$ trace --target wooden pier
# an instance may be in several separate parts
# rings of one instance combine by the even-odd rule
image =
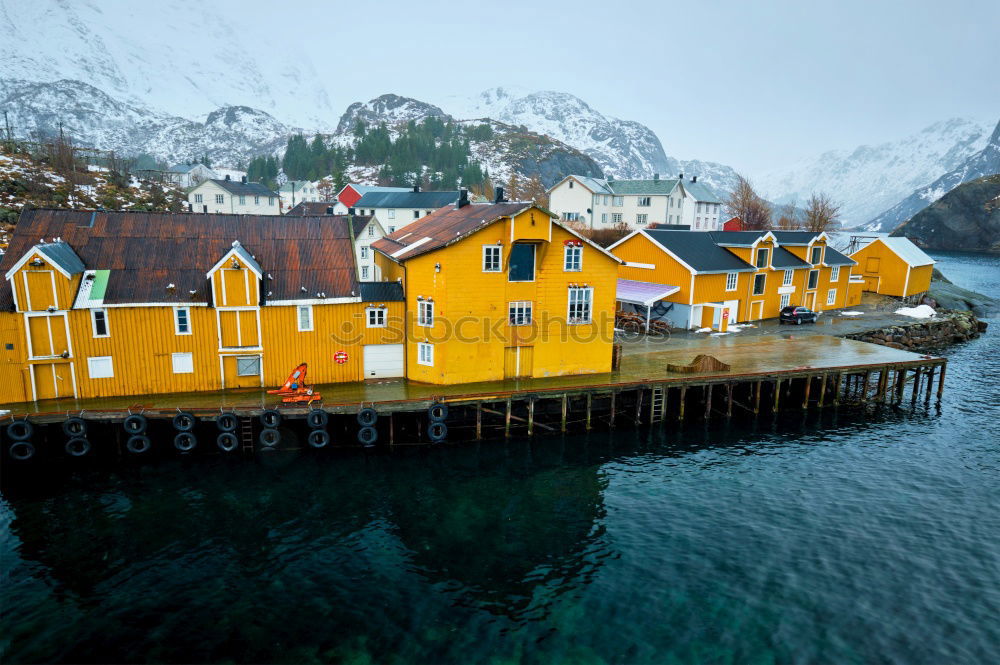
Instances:
[[[620,369],[610,374],[557,377],[449,386],[421,384],[401,380],[318,386],[324,401],[306,405],[281,405],[279,399],[260,390],[80,400],[66,400],[14,405],[3,424],[4,454],[13,459],[56,456],[79,457],[89,455],[142,456],[155,448],[158,454],[201,453],[252,454],[263,449],[290,447],[389,447],[554,434],[603,428],[646,426],[672,427],[687,421],[773,417],[783,412],[834,409],[844,406],[911,408],[942,398],[947,360],[861,342],[822,335],[785,334],[778,336],[735,337],[626,344]],[[696,355],[710,355],[728,369],[677,372],[668,370],[668,365],[688,365]],[[22,427],[9,425],[27,421],[32,432],[26,437]]]

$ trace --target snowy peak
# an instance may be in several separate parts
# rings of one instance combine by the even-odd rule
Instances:
[[[336,130],[336,134],[348,134],[360,119],[367,127],[384,123],[389,127],[392,127],[428,117],[447,117],[446,113],[436,106],[417,100],[392,94],[384,94],[366,103],[356,102],[350,105],[341,117]]]

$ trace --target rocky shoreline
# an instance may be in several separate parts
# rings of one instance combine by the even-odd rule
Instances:
[[[988,323],[980,320],[970,311],[938,310],[937,316],[933,319],[918,321],[911,324],[893,325],[853,334],[845,335],[846,338],[878,344],[894,348],[918,352],[936,351],[956,343],[967,341],[978,337],[987,330]]]

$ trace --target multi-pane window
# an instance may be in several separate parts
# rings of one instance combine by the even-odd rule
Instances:
[[[194,202],[197,203],[203,203],[203,195],[201,194],[195,194],[194,197]]]
[[[224,202],[224,195],[222,194],[216,194],[215,197],[215,203],[218,204],[223,204]]]
[[[623,221],[623,214],[621,213],[612,213],[612,223],[615,224],[621,224]]]
[[[788,269],[784,270],[782,286],[788,286],[792,285],[793,277],[793,270]]]
[[[637,203],[638,207],[647,207],[651,206],[651,197],[647,196],[640,196]]]
[[[175,334],[180,335],[184,335],[191,334],[190,315],[190,310],[186,307],[180,307],[175,309]]]
[[[239,198],[239,204],[241,205],[245,205],[246,203],[246,199],[245,195],[240,195]]]
[[[564,271],[580,271],[582,268],[582,246],[575,246],[571,245],[564,248]]]
[[[782,294],[780,297],[779,307],[782,309],[790,305],[790,294]]]
[[[362,266],[361,269],[361,280],[365,280],[369,278],[369,266]]]
[[[260,372],[261,360],[260,356],[237,356],[236,361],[237,376],[245,377],[250,376],[259,376]]]
[[[375,228],[373,225],[369,225],[368,228],[368,237],[374,237],[375,235]]]
[[[532,321],[532,301],[514,301],[509,303],[509,324],[513,326],[530,325]]]
[[[840,266],[832,266],[830,276],[830,281],[835,282],[839,280]]]
[[[726,284],[726,291],[735,291],[737,287],[738,273],[732,272],[734,273],[727,273]]]
[[[368,257],[368,252],[369,250],[368,246],[361,246],[360,249],[360,258],[363,259],[367,259]]]
[[[312,306],[310,305],[300,305],[298,308],[298,331],[312,331],[313,327]]]
[[[433,345],[426,343],[418,343],[418,364],[429,366],[433,366],[434,360]]]
[[[372,307],[367,309],[367,327],[371,328],[374,327],[386,327],[386,315],[387,311],[386,308],[376,308]]]
[[[388,212],[388,219],[395,219],[395,209],[390,209],[386,212]]]
[[[260,197],[258,196],[254,196],[254,205],[259,205],[260,203]]]
[[[754,275],[753,291],[753,295],[761,295],[764,293],[766,284],[766,273],[762,273]]]
[[[606,225],[608,218],[608,214],[606,213],[601,213],[601,222]]]
[[[434,322],[434,305],[433,301],[422,300],[418,302],[418,317],[417,324],[423,326],[433,326]]]
[[[498,245],[485,245],[483,248],[483,272],[501,272],[501,253],[502,247]]]
[[[637,214],[636,221],[637,225],[646,225],[648,220],[648,214],[642,213],[644,214]]]
[[[826,304],[831,305],[835,304],[836,300],[837,290],[835,289],[829,289],[827,296],[827,300]]]
[[[757,250],[755,263],[756,267],[761,268],[767,267],[768,263],[769,249],[767,248],[761,248]]]
[[[562,215],[562,221],[579,221],[580,217],[580,213],[576,212],[563,212]]]
[[[822,253],[822,247],[813,247],[811,250],[811,257],[810,262],[814,265],[821,263]]]
[[[613,196],[612,201],[612,205],[616,207],[622,207],[624,204],[624,196]]]
[[[586,324],[591,322],[591,314],[593,289],[590,287],[570,287],[568,297],[568,324]]]
[[[813,289],[817,288],[819,271],[817,270],[810,270],[808,278],[808,289]]]
[[[275,202],[275,197],[269,197],[268,200],[268,205],[270,206],[274,206]]]
[[[92,320],[93,337],[109,337],[109,330],[107,320],[107,312],[103,309],[96,309],[91,310]]]

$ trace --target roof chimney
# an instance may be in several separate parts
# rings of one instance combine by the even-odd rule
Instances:
[[[504,187],[497,187],[495,190],[495,199],[494,203],[503,203],[507,201],[504,197]]]
[[[660,174],[655,172],[653,178],[654,182],[658,182],[660,178]]]
[[[332,206],[328,206],[326,209],[326,214],[329,215],[333,215],[334,211],[334,209]]]
[[[679,177],[680,180],[683,180],[684,178],[684,174],[682,173],[680,173],[678,177]]]
[[[226,174],[224,177],[225,182],[226,181],[230,181],[231,179],[230,174]]]
[[[413,189],[413,193],[419,193],[421,190],[420,185],[418,184],[414,184]]]
[[[241,178],[241,182],[244,184],[247,184],[247,176],[242,176]]]
[[[697,182],[697,175],[693,176],[692,175],[691,182],[693,183]]]
[[[456,209],[460,209],[465,206],[469,205],[468,192],[467,188],[461,188],[459,192],[459,198],[456,204]]]

